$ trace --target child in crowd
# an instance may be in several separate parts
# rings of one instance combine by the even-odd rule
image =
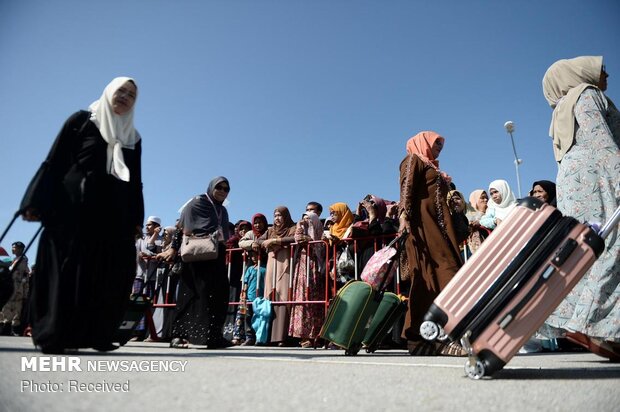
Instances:
[[[248,257],[252,264],[247,267],[243,279],[243,284],[240,299],[241,303],[238,308],[235,320],[235,325],[232,343],[236,345],[247,346],[251,346],[255,344],[255,332],[252,328],[252,321],[253,311],[251,303],[258,297],[263,297],[264,293],[265,267],[259,265],[259,256],[262,264],[266,263],[266,256],[260,255],[256,252],[250,251]]]

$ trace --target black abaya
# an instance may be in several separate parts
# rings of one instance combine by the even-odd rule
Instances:
[[[141,141],[132,149],[123,149],[124,161],[130,171],[130,182],[124,182],[106,172],[107,145],[95,124],[89,120],[90,112],[80,111],[69,118],[56,139],[48,156],[28,188],[21,205],[22,210],[32,208],[39,212],[44,228],[38,249],[31,304],[33,342],[44,349],[57,350],[86,347],[104,348],[109,346],[126,309],[136,268],[135,236],[137,228],[141,227],[144,216],[141,176]]]

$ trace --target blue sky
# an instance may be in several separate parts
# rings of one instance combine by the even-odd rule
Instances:
[[[231,182],[228,211],[233,222],[261,211],[271,219],[275,205],[287,205],[296,220],[310,199],[327,205],[344,200],[352,209],[367,193],[398,200],[398,169],[407,139],[422,130],[435,130],[447,139],[439,163],[466,195],[498,178],[506,179],[516,192],[517,185],[511,142],[502,125],[509,119],[516,123],[514,137],[521,164],[522,195],[535,179],[555,180],[557,170],[548,133],[551,111],[542,95],[541,79],[548,66],[558,59],[603,54],[610,77],[607,95],[620,100],[618,44],[620,3],[616,1],[335,1],[112,1],[107,2],[2,0],[0,4],[0,122],[2,195],[0,205],[0,223],[8,222],[19,204],[27,184],[46,155],[62,123],[74,111],[87,108],[114,76],[125,75],[136,78],[139,88],[135,123],[143,138],[143,177],[146,213],[161,216],[165,225],[174,223],[178,208],[191,196],[203,192],[211,178],[224,174]],[[12,241],[29,239],[37,225],[20,222],[2,244],[6,249]],[[93,232],[105,231],[105,216],[93,225]]]

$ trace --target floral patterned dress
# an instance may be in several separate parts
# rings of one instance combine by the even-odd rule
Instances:
[[[581,95],[574,109],[577,124],[574,144],[560,162],[557,180],[558,207],[563,214],[572,216],[583,222],[606,222],[620,203],[620,114],[613,104],[598,89],[588,88]],[[552,337],[562,336],[563,330],[580,332],[592,337],[620,341],[620,241],[617,227],[607,238],[605,251],[589,271],[548,319],[542,334]]]
[[[293,281],[293,300],[298,301],[319,301],[325,299],[325,275],[318,270],[321,265],[317,263],[320,258],[318,255],[322,252],[317,245],[312,245],[308,247],[302,245],[299,255],[299,259],[295,269]],[[307,340],[317,338],[324,320],[324,305],[314,303],[312,304],[302,304],[292,305],[289,330],[288,332],[290,336]]]

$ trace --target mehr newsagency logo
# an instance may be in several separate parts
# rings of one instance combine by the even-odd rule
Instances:
[[[93,360],[84,360],[76,356],[32,356],[30,357],[21,357],[21,372],[65,372],[78,373],[82,372],[99,373],[128,372],[185,372],[188,360],[119,360],[115,359]],[[78,379],[69,379],[65,381],[39,380],[22,379],[20,383],[21,392],[130,392],[130,381],[115,382],[106,379],[85,382]]]

